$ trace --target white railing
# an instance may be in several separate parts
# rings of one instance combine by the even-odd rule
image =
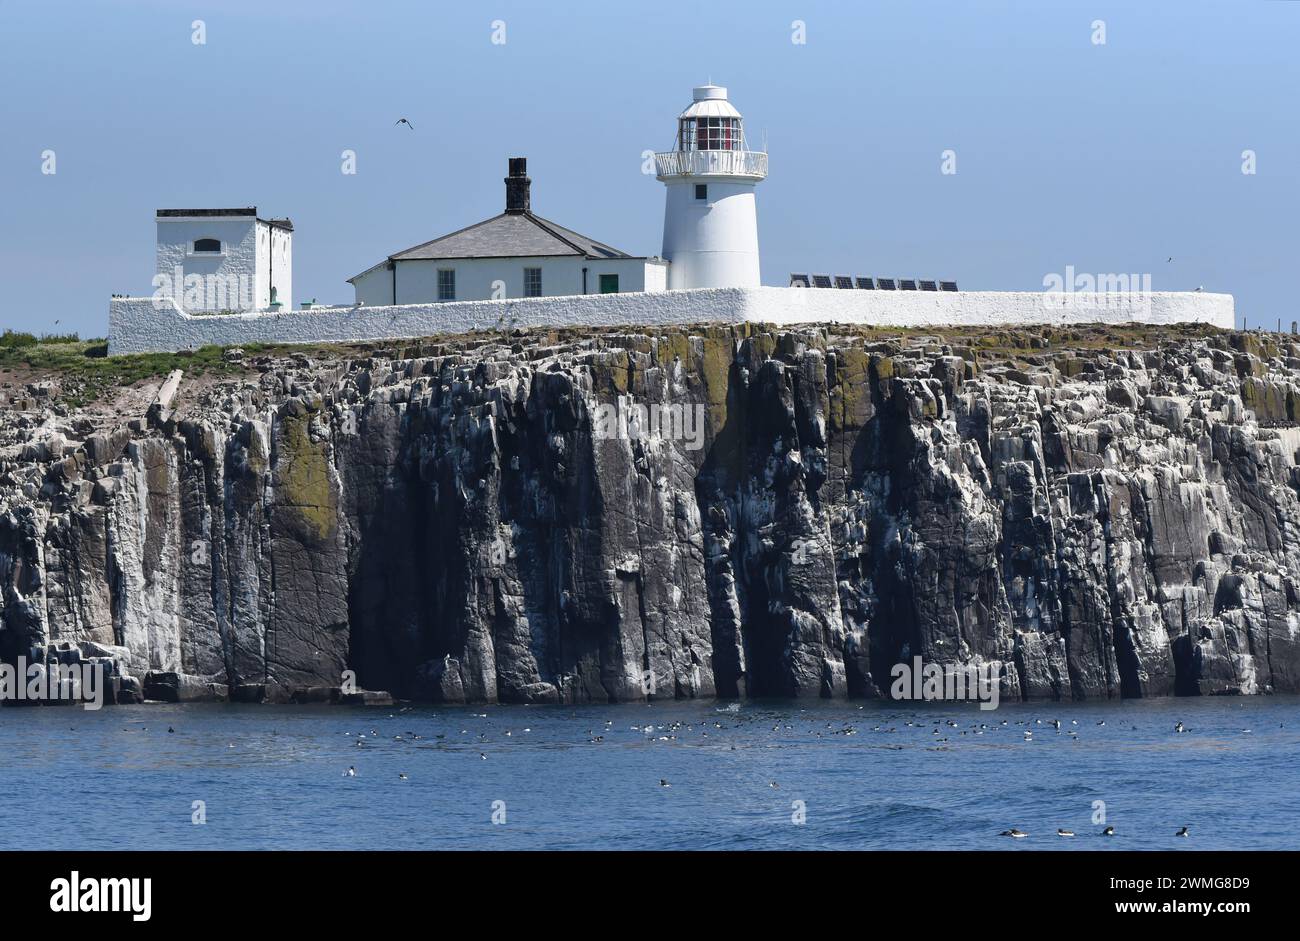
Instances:
[[[768,154],[761,152],[730,150],[695,150],[659,153],[655,155],[657,177],[704,175],[718,175],[764,179],[768,171]]]

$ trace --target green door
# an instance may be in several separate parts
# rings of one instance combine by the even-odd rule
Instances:
[[[599,277],[599,292],[602,294],[615,293],[619,293],[619,276],[616,274],[601,274]]]

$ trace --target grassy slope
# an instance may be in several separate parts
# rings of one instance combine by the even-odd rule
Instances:
[[[130,385],[141,380],[164,375],[175,369],[184,369],[187,375],[200,376],[209,372],[237,375],[245,370],[238,364],[224,362],[221,347],[211,346],[193,352],[107,357],[107,343],[101,339],[81,340],[74,335],[34,338],[29,335],[6,332],[0,339],[0,381],[15,371],[57,374],[65,390],[60,400],[73,408],[97,400],[106,389]]]

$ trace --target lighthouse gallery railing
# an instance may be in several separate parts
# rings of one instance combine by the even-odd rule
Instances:
[[[734,150],[693,150],[689,151],[674,151],[655,154],[656,172],[659,177],[669,176],[713,174],[761,179],[766,177],[768,170],[768,154],[761,152]]]

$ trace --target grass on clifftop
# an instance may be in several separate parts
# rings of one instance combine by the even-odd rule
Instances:
[[[107,357],[107,341],[97,338],[82,340],[75,334],[37,336],[6,330],[0,337],[0,382],[13,381],[15,373],[59,373],[62,390],[60,400],[71,407],[80,407],[95,401],[108,389],[128,386],[142,380],[163,376],[176,369],[183,369],[187,377],[208,373],[234,375],[247,371],[240,363],[229,363],[223,360],[223,347],[206,346],[192,352],[143,354]],[[256,347],[244,346],[245,351],[256,352]],[[22,375],[23,380],[40,377]]]
[[[240,344],[246,355],[283,355],[291,353],[323,358],[369,355],[376,352],[402,358],[467,352],[485,343],[523,343],[529,346],[547,346],[640,334],[660,337],[669,333],[696,334],[718,329],[735,331],[740,335],[792,332],[820,326],[838,341],[935,340],[972,348],[983,357],[1010,359],[1055,352],[1145,348],[1219,334],[1234,335],[1239,349],[1243,335],[1200,324],[1153,325],[1111,324],[1044,325],[1031,327],[935,326],[903,328],[872,325],[789,325],[748,324],[725,326],[719,324],[505,329],[421,338],[292,345],[278,344]],[[174,369],[183,369],[187,377],[248,374],[249,366],[223,359],[224,346],[205,346],[193,351],[107,356],[107,342],[102,339],[81,339],[75,334],[35,334],[5,330],[0,336],[0,383],[39,380],[42,373],[58,374],[62,401],[75,408],[98,400],[107,390],[166,375]]]

